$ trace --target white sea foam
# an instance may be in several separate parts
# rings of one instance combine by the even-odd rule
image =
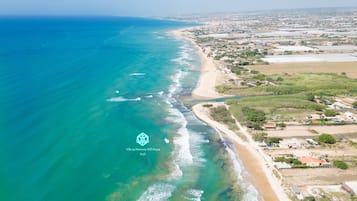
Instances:
[[[181,82],[186,74],[183,70],[179,70],[171,77],[172,83],[167,92],[161,91],[157,93],[159,97],[163,99],[167,105],[169,114],[167,120],[178,126],[177,129],[177,134],[174,136],[172,141],[166,138],[164,139],[165,143],[170,143],[174,144],[172,171],[167,180],[169,182],[173,180],[177,180],[183,176],[182,168],[194,166],[198,164],[202,164],[203,158],[203,151],[200,146],[203,143],[207,143],[207,140],[203,139],[202,133],[197,133],[187,128],[188,123],[186,116],[190,117],[189,110],[182,105],[174,96],[182,91]],[[151,185],[138,200],[168,200],[175,188],[173,185],[162,183]],[[198,189],[192,189],[187,192],[191,200],[200,200],[204,192]],[[180,54],[181,60],[177,60],[177,64],[181,61],[189,62],[191,54],[187,53],[188,45],[182,48],[182,52],[187,52]],[[178,67],[177,69],[183,68],[187,68],[187,65]]]
[[[192,56],[194,49],[190,46],[186,44],[184,44],[184,45],[180,47],[181,51],[180,50],[179,57],[171,60],[176,63],[180,66],[188,67],[192,66],[192,64],[191,62],[195,59]]]
[[[139,201],[165,201],[169,199],[172,195],[172,193],[175,189],[175,186],[165,183],[156,183],[158,184],[154,184],[147,189],[141,196],[138,200]]]
[[[166,144],[170,143],[170,140],[166,138],[165,137],[164,141]]]
[[[187,128],[188,122],[188,118],[190,121],[192,115],[189,110],[176,99],[175,95],[180,93],[182,91],[182,87],[181,83],[183,78],[187,75],[187,72],[179,69],[187,69],[190,65],[190,61],[194,61],[191,55],[192,48],[187,44],[180,47],[181,50],[179,54],[179,58],[172,60],[179,65],[177,68],[177,72],[171,77],[172,83],[169,88],[165,101],[169,107],[169,117],[167,117],[167,120],[179,126],[177,129],[177,135],[173,138],[174,150],[173,157],[174,155],[173,165],[175,168],[171,175],[171,179],[182,175],[182,171],[181,168],[187,166],[193,166],[201,165],[204,160],[203,155],[203,151],[200,146],[202,143],[206,143],[202,136],[202,133],[197,133]],[[188,112],[186,115],[186,111]],[[191,120],[190,123],[191,126]]]
[[[142,76],[146,75],[146,73],[134,72],[136,73],[131,73],[130,76]]]
[[[141,101],[141,99],[142,98],[138,97],[134,99],[130,99],[119,96],[120,97],[115,97],[107,99],[108,102],[122,102],[137,101]]]
[[[191,196],[189,198],[185,198],[188,200],[193,201],[201,201],[201,198],[204,193],[204,191],[203,190],[195,189],[190,189],[186,192]]]
[[[119,90],[116,90],[115,93],[118,94],[120,93]]]
[[[244,171],[243,167],[242,162],[237,159],[238,157],[236,153],[228,146],[226,144],[226,149],[230,158],[233,163],[233,168],[237,176],[237,178],[240,183],[240,185],[243,189],[245,194],[244,195],[243,200],[246,201],[258,201],[259,199],[259,194],[257,190],[251,183],[247,182],[246,181],[243,176],[243,171]]]
[[[144,96],[147,98],[153,98],[153,95],[146,95],[148,96]]]
[[[187,127],[186,129],[187,123],[187,122],[183,114],[177,109],[173,107],[169,110],[171,115],[168,119],[175,123],[180,125],[180,127],[177,132],[179,134],[174,138],[173,142],[177,148],[176,147],[175,153],[176,157],[175,162],[176,162],[180,165],[187,165],[192,163],[192,155],[190,149],[189,133]]]

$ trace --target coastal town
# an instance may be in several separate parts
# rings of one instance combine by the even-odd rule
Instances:
[[[197,46],[202,62],[202,71],[198,86],[193,92],[193,97],[203,102],[192,107],[197,117],[208,124],[234,143],[239,157],[245,165],[263,200],[311,200],[322,201],[331,200],[336,201],[357,200],[357,8],[337,8],[335,9],[318,9],[273,11],[185,18],[179,19],[198,22],[203,25],[180,30],[173,33],[178,37],[187,39]],[[223,97],[223,102],[204,101]]]

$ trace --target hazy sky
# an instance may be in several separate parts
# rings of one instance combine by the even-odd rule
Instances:
[[[348,7],[352,6],[357,7],[357,0],[0,0],[0,14],[56,14],[73,15],[110,15],[133,16],[164,16],[185,14],[198,13],[227,12],[237,11],[258,10],[273,9],[296,8],[327,7]]]

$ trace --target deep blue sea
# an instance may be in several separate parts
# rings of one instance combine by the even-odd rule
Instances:
[[[239,200],[243,197],[235,187],[236,179],[233,179],[225,143],[214,131],[203,124],[194,117],[188,106],[180,101],[182,97],[189,96],[192,89],[197,84],[200,62],[192,45],[174,38],[166,31],[195,25],[181,22],[136,18],[104,17],[0,17],[0,200],[9,201],[54,201],[147,200]],[[143,146],[137,143],[137,135],[144,132],[149,138],[149,142]]]

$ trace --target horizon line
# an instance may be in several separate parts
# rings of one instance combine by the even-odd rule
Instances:
[[[224,11],[210,12],[204,13],[206,12],[201,12],[171,15],[131,15],[109,14],[90,14],[80,13],[76,14],[70,13],[53,13],[55,14],[47,13],[26,13],[22,14],[12,13],[0,13],[0,17],[37,17],[93,17],[121,17],[126,18],[124,17],[133,18],[164,18],[189,17],[194,15],[198,15],[207,16],[211,15],[234,14],[240,14],[260,12],[279,11],[297,11],[306,10],[319,9],[323,10],[334,9],[357,9],[357,5],[350,7],[351,6],[331,7],[316,7],[286,8],[266,9],[252,10],[230,11]]]

